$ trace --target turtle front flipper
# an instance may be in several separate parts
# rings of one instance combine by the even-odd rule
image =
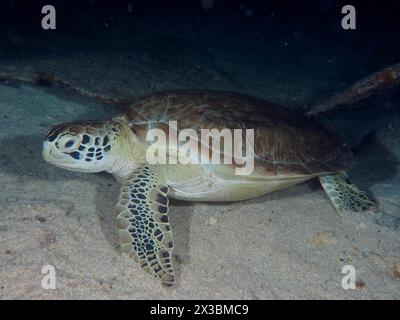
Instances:
[[[168,214],[168,187],[162,184],[158,175],[157,166],[146,165],[135,172],[123,185],[117,206],[118,213],[117,218],[117,224],[122,251],[126,253],[137,261],[144,270],[158,278],[164,286],[172,286],[175,279],[171,258],[174,245],[169,223]]]
[[[344,171],[338,172],[340,173],[329,175],[319,176],[319,181],[329,197],[338,213],[340,214],[344,211],[357,212],[378,211],[376,201],[370,198],[366,193],[362,191],[355,185]]]

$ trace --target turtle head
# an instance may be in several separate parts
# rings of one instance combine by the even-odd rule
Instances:
[[[120,151],[120,145],[124,145],[124,140],[127,132],[124,122],[115,120],[108,121],[98,121],[78,122],[61,124],[54,127],[49,130],[43,142],[43,149],[42,154],[44,159],[55,166],[74,171],[87,172],[96,172],[107,171],[111,172],[118,158]]]

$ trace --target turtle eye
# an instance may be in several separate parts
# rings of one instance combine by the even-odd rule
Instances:
[[[75,141],[71,139],[67,141],[64,146],[65,148],[69,148],[73,146],[74,142]]]
[[[80,141],[79,137],[67,134],[68,135],[61,136],[57,142],[57,147],[61,150],[59,151],[68,152],[75,151],[79,146],[80,145]]]

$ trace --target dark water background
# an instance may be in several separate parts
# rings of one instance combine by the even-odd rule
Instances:
[[[103,1],[95,0],[85,1],[17,1],[9,0],[1,2],[0,25],[1,44],[0,48],[2,52],[18,53],[29,48],[45,52],[59,49],[82,50],[86,48],[84,39],[92,44],[95,38],[98,49],[112,49],[107,45],[110,38],[119,37],[121,45],[136,45],[128,42],[131,35],[139,33],[146,37],[153,38],[167,34],[172,35],[176,38],[190,38],[193,42],[193,59],[196,59],[196,49],[223,46],[228,50],[248,55],[248,59],[258,59],[266,62],[278,55],[285,63],[301,64],[314,55],[318,56],[318,51],[326,52],[330,50],[332,55],[330,63],[336,64],[336,70],[346,78],[356,80],[372,71],[399,61],[400,49],[398,33],[400,29],[400,4],[396,1],[339,1],[311,0],[306,1],[192,0]],[[41,9],[44,4],[53,4],[57,11],[57,31],[48,31],[41,29]],[[341,26],[341,8],[347,4],[355,5],[357,16],[357,30],[343,30]],[[179,50],[179,46],[176,42],[158,39],[157,46],[161,54],[172,55],[174,50]],[[46,46],[40,47],[34,43],[39,37],[46,41]],[[342,58],[351,61],[351,67],[339,63]]]

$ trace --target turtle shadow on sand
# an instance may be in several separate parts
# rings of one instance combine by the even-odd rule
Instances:
[[[38,180],[54,181],[62,180],[79,179],[87,181],[91,181],[89,175],[85,175],[75,172],[60,169],[46,163],[43,159],[41,154],[43,137],[34,135],[20,135],[0,140],[1,159],[0,157],[0,171],[11,175],[29,179]]]
[[[348,172],[356,179],[360,180],[360,186],[367,191],[375,184],[395,177],[398,172],[394,165],[399,163],[400,160],[375,137],[375,132],[369,136],[365,137],[363,143],[358,146],[354,151],[355,158],[353,166]]]
[[[355,151],[355,159],[353,167],[349,172],[354,181],[358,184],[368,193],[373,195],[370,188],[375,184],[391,181],[393,179],[398,175],[398,170],[397,168],[400,160],[375,137],[375,134],[371,134]],[[379,213],[375,218],[376,223],[386,227],[398,229],[400,226],[400,215],[392,212],[386,212],[381,209]],[[391,197],[395,200],[398,196],[395,185],[393,185],[393,193],[385,195],[385,200],[382,200],[382,202]],[[382,209],[384,203],[378,203]]]

